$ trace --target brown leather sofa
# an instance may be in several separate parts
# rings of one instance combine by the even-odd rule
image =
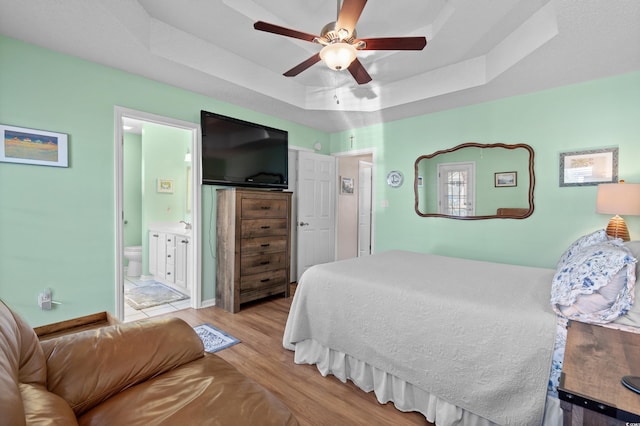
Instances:
[[[0,424],[5,425],[181,425],[298,425],[297,421],[287,407],[268,391],[242,374],[218,356],[204,352],[201,340],[188,324],[177,318],[154,319],[99,328],[40,341],[32,329],[0,300]]]

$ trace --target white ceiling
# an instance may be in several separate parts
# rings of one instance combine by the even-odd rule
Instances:
[[[374,80],[359,87],[348,72],[332,71],[320,62],[292,79],[281,74],[319,51],[319,45],[252,29],[255,21],[260,20],[317,35],[324,25],[336,19],[336,0],[0,0],[0,34],[123,70],[247,108],[329,132],[354,128],[529,92],[640,70],[640,0],[625,0],[372,0],[367,3],[356,28],[359,37],[426,36],[429,43],[423,51],[359,51],[358,56]]]

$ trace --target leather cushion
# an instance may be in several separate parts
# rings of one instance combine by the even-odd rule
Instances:
[[[201,424],[224,425],[254,425],[269,426],[282,425],[293,426],[298,424],[297,420],[286,406],[271,393],[255,382],[245,376],[234,367],[216,355],[206,353],[204,357],[128,389],[116,395],[79,417],[79,424],[84,426],[111,425],[178,425]]]
[[[114,395],[134,385],[203,356],[204,350],[202,342],[193,329],[181,319],[173,318],[152,319],[110,326],[60,337],[42,342],[47,362],[48,379],[47,384],[49,390],[61,396],[69,403],[76,415],[80,415]]]
[[[24,407],[24,417],[28,426],[69,426],[77,424],[76,416],[66,401],[59,396],[47,390],[43,385],[31,384],[20,384],[20,389]]]
[[[19,387],[20,382],[29,383],[45,384],[46,376],[46,366],[43,353],[36,335],[32,328],[17,315],[13,312],[0,300],[0,410],[2,422],[17,426],[25,424],[24,409]]]

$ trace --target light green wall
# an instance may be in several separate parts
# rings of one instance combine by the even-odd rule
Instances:
[[[101,311],[115,311],[115,247],[114,106],[121,106],[199,124],[201,108],[207,110],[287,130],[292,145],[309,148],[317,141],[328,146],[330,137],[322,132],[160,83],[8,38],[0,35],[0,123],[69,134],[69,168],[60,168],[0,163],[0,297],[34,326]],[[211,226],[215,221],[214,187],[202,187],[202,289],[203,299],[215,298],[215,231]],[[41,311],[37,305],[37,296],[43,287],[52,287],[54,299],[62,303],[50,311]]]
[[[620,155],[619,176],[629,182],[640,184],[640,72],[535,93],[334,134],[331,138],[331,152],[347,152],[350,148],[353,135],[353,149],[375,148],[377,162],[375,220],[375,251],[380,251],[397,248],[508,263],[553,267],[564,249],[578,236],[606,226],[609,216],[595,213],[596,187],[559,187],[559,153],[569,151],[618,146]],[[536,187],[534,197],[535,210],[532,216],[524,220],[498,219],[471,221],[419,217],[414,211],[413,176],[415,159],[419,156],[455,146],[464,142],[495,143],[527,143],[535,150]],[[400,189],[394,189],[386,186],[386,174],[392,170],[400,170],[408,180]],[[640,239],[640,217],[626,217],[632,238]]]
[[[287,130],[292,145],[310,148],[317,140],[335,152],[346,152],[350,149],[350,136],[354,136],[353,149],[376,148],[375,251],[398,248],[527,265],[553,266],[563,249],[578,236],[606,225],[608,217],[594,213],[596,187],[559,188],[558,181],[559,152],[614,146],[620,146],[620,177],[630,182],[640,182],[640,73],[635,73],[329,135],[322,132],[119,71],[0,36],[0,123],[68,133],[70,168],[58,168],[0,163],[0,297],[35,326],[104,310],[113,312],[115,296],[114,137],[114,105],[198,123],[201,108]],[[534,147],[536,176],[535,213],[525,220],[502,220],[466,221],[418,217],[415,212],[412,180],[414,160],[419,156],[469,141],[484,143],[526,143]],[[212,299],[215,294],[215,187],[203,186],[202,192],[202,299]],[[51,287],[60,305],[50,312],[40,312],[35,300],[42,287]],[[394,190],[386,185],[386,174],[391,170],[401,170],[407,179],[402,187]],[[640,239],[640,218],[626,218],[633,238]]]

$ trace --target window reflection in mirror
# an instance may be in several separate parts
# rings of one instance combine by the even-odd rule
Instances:
[[[481,144],[469,142],[455,147],[419,157],[415,163],[415,179],[414,184],[416,213],[425,217],[447,217],[459,219],[523,218],[530,216],[533,212],[533,191],[535,183],[533,168],[534,153],[532,148],[525,144]]]

